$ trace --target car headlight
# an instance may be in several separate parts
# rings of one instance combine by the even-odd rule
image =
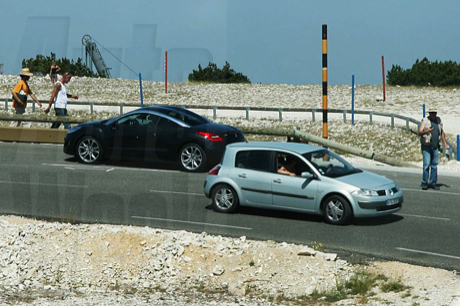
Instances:
[[[357,190],[356,190],[352,193],[354,194],[362,196],[378,196],[378,195],[377,191],[368,189],[359,189]]]
[[[70,131],[66,132],[69,134],[69,133],[73,133],[77,131],[82,128],[81,126],[77,126],[75,127],[74,127],[68,130]]]

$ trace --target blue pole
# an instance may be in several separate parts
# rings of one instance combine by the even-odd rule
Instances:
[[[352,75],[352,126],[354,126],[354,75]]]
[[[460,161],[460,135],[457,135],[457,161]]]
[[[425,108],[425,104],[423,104],[423,117],[424,119],[426,115]]]
[[[142,84],[142,80],[141,73],[139,73],[140,90],[141,106],[142,108],[143,106],[143,95]]]

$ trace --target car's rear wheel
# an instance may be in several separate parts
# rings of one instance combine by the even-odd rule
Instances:
[[[346,224],[351,221],[352,215],[352,210],[350,205],[347,200],[343,197],[338,195],[332,195],[325,200],[325,204],[323,210],[324,217],[327,222],[332,224],[341,225]]]
[[[211,197],[214,210],[220,212],[226,213],[230,213],[235,212],[237,208],[239,203],[238,196],[234,189],[228,185],[224,184],[219,184],[213,189]]]
[[[190,143],[183,146],[180,151],[179,156],[181,169],[182,168],[184,171],[195,172],[205,171],[207,164],[207,158],[206,154],[202,148],[198,145],[194,143]]]
[[[97,163],[101,161],[103,157],[103,150],[102,146],[99,141],[95,138],[91,136],[84,136],[78,141],[76,149],[76,156],[80,162],[89,164],[93,163]]]

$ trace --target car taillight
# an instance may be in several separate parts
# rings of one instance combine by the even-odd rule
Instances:
[[[223,140],[219,135],[211,133],[203,132],[199,132],[195,133],[203,137],[211,141],[223,141]]]
[[[219,172],[221,168],[220,165],[217,165],[208,172],[209,175],[218,175]]]

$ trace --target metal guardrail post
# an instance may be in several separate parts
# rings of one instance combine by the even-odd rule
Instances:
[[[316,109],[312,109],[312,122],[315,122],[315,117]]]
[[[124,103],[121,103],[120,106],[120,115],[124,114],[123,113],[123,111]]]
[[[409,130],[409,118],[406,118],[406,132],[410,131]]]
[[[213,109],[213,118],[215,121],[216,117],[217,106],[214,106]]]
[[[372,125],[373,124],[372,119],[373,112],[369,112],[369,120],[370,120],[369,124]]]
[[[279,122],[282,122],[282,108],[281,108],[277,111],[279,111]]]
[[[246,107],[246,120],[249,120],[249,112],[250,108],[248,107]]]
[[[346,118],[347,112],[345,109],[343,112],[343,123],[346,124]]]
[[[8,111],[8,98],[5,98],[5,110]]]
[[[32,112],[35,112],[35,103],[36,103],[33,99],[32,104]]]
[[[94,103],[92,102],[90,102],[90,114],[93,115],[93,109]]]

